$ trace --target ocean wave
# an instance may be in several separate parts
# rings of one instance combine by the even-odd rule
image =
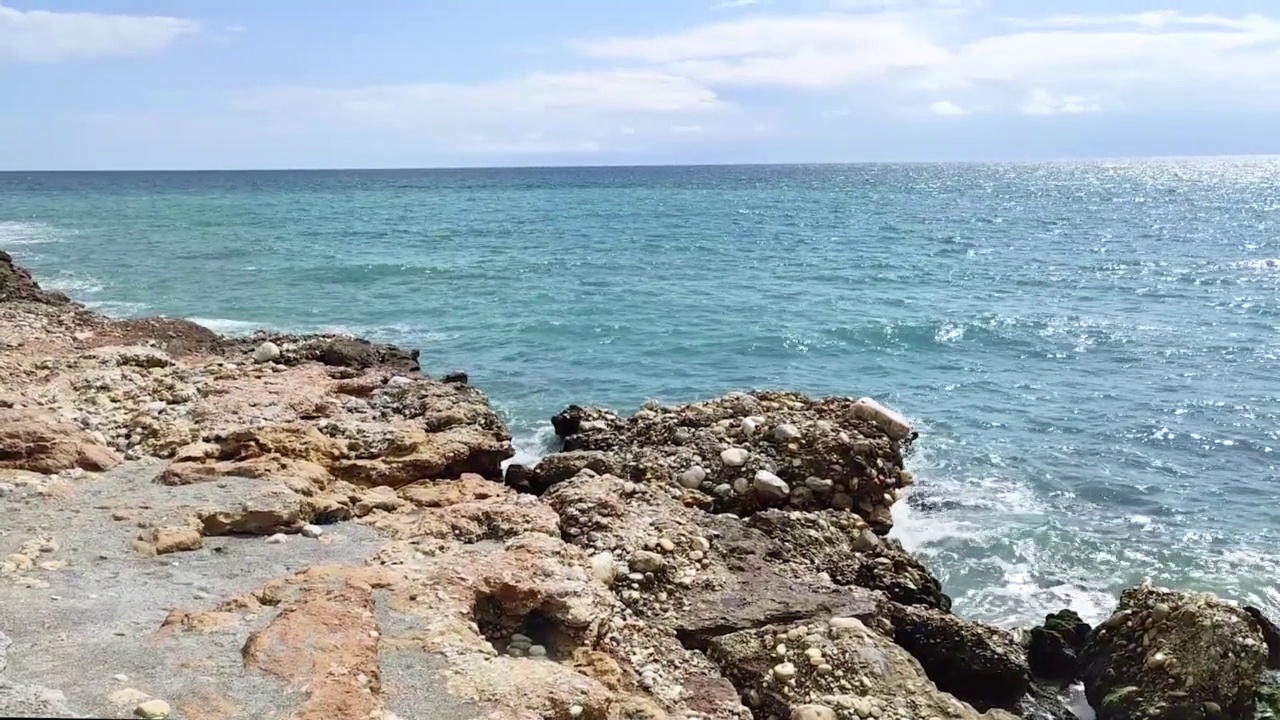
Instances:
[[[66,231],[61,231],[46,223],[36,222],[0,221],[0,249],[13,246],[20,246],[33,245],[57,242],[61,241]]]
[[[223,335],[234,336],[249,335],[256,331],[268,328],[268,324],[233,319],[217,318],[187,317],[186,319]]]
[[[79,273],[64,271],[54,277],[40,281],[41,287],[47,290],[62,292],[73,298],[82,300],[87,295],[91,295],[101,292],[104,288],[102,281],[90,275]]]

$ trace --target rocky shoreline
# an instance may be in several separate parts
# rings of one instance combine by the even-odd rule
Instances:
[[[913,481],[902,462],[915,436],[903,417],[867,398],[811,398],[792,392],[746,392],[677,407],[649,403],[633,414],[573,406],[551,419],[564,447],[532,467],[503,466],[514,454],[506,427],[463,373],[424,374],[417,352],[340,336],[223,337],[183,319],[112,320],[44,289],[0,251],[0,612],[0,715],[179,718],[487,718],[517,720],[1072,718],[1062,690],[1080,682],[1098,718],[1253,718],[1275,713],[1279,692],[1267,672],[1280,666],[1280,633],[1260,612],[1205,595],[1141,586],[1125,592],[1114,615],[1094,629],[1066,610],[1016,634],[958,618],[939,582],[892,538],[891,508]]]

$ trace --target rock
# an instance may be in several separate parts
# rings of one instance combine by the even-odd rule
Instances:
[[[440,380],[444,383],[466,385],[470,382],[467,373],[459,371],[453,371],[445,374]]]
[[[274,342],[266,341],[257,346],[252,355],[252,358],[255,363],[262,363],[275,362],[281,359],[281,349]]]
[[[323,529],[319,526],[312,524],[306,524],[300,529],[300,533],[305,537],[315,539],[320,537],[323,533]]]
[[[533,473],[526,481],[533,493],[540,495],[552,486],[577,475],[584,470],[589,470],[598,474],[607,474],[619,472],[617,461],[610,454],[599,451],[573,451],[553,454],[543,458],[533,470]]]
[[[16,265],[8,253],[0,249],[0,303],[29,302],[61,306],[71,306],[75,304],[63,293],[42,290],[32,277],[29,271]]]
[[[139,539],[149,543],[154,549],[155,554],[160,555],[178,552],[200,550],[203,546],[203,539],[199,531],[192,527],[162,526],[150,530],[142,535]]]
[[[706,471],[700,466],[696,465],[677,475],[677,481],[683,488],[697,490],[706,479],[707,475]]]
[[[790,720],[839,720],[835,710],[823,705],[807,704],[793,707],[790,716]]]
[[[674,480],[690,491],[709,491],[703,497],[689,496],[689,502],[703,502],[708,510],[746,516],[775,505],[806,511],[832,508],[861,515],[876,534],[885,535],[892,526],[892,507],[909,478],[903,466],[903,453],[914,435],[884,429],[897,427],[852,398],[813,398],[789,392],[738,393],[678,407],[653,405],[626,419],[608,410],[571,406],[551,420],[567,451],[602,451],[617,459],[615,473],[637,483],[668,486]],[[769,485],[763,498],[753,490],[753,479],[760,470],[774,474],[789,490],[783,497],[780,486]],[[703,469],[706,476],[694,487],[695,473],[684,475],[695,464]]]
[[[1014,709],[1029,687],[1030,671],[1022,648],[1012,635],[1004,631],[964,620],[954,615],[926,607],[892,604],[891,609],[894,641],[918,659],[929,677],[941,688],[981,708],[997,707]]]
[[[1172,591],[1145,584],[1123,591],[1117,612],[1091,632],[1080,656],[1081,674],[1090,705],[1096,710],[1099,720],[1201,718],[1219,714],[1208,709],[1216,705],[1227,718],[1247,718],[1253,709],[1267,658],[1265,639],[1255,620],[1246,612],[1211,595]]]
[[[634,572],[649,573],[657,572],[663,569],[665,562],[662,556],[656,553],[642,550],[635,553],[630,560],[630,567]]]
[[[832,622],[778,625],[764,628],[743,630],[711,639],[707,653],[740,690],[757,698],[756,717],[795,718],[800,708],[818,703],[828,704],[828,699],[838,701],[847,715],[821,713],[810,717],[887,718],[952,718],[972,720],[983,717],[1010,718],[1009,714],[994,710],[985,716],[942,691],[926,678],[918,663],[906,651],[881,634],[867,629],[861,622]],[[816,650],[830,668],[841,668],[840,675],[807,663],[793,664],[794,674],[787,683],[777,682],[775,670],[779,665],[776,651],[777,637],[799,637],[803,648]]]
[[[766,470],[759,470],[755,476],[753,486],[758,498],[764,503],[776,503],[786,500],[790,493],[790,487],[776,475]]]
[[[282,544],[287,542],[288,536],[282,533],[276,533],[266,538],[266,543],[271,544]]]
[[[1027,644],[1027,656],[1031,672],[1035,677],[1064,684],[1075,680],[1079,675],[1078,655],[1087,640],[1091,627],[1081,620],[1080,616],[1071,610],[1063,610],[1046,616],[1044,624],[1034,628],[1030,632]]]
[[[773,431],[773,436],[775,440],[786,443],[800,438],[802,433],[793,423],[782,423],[775,427]]]
[[[1258,625],[1268,647],[1267,668],[1274,670],[1280,670],[1280,627],[1266,617],[1262,611],[1255,607],[1247,606],[1243,610],[1250,615]]]
[[[171,709],[168,703],[159,699],[152,699],[138,704],[134,709],[134,715],[145,720],[162,720],[170,716]]]
[[[0,469],[7,468],[49,474],[54,474],[76,468],[92,471],[110,470],[121,462],[120,456],[109,448],[95,444],[87,431],[72,422],[60,420],[47,411],[23,408],[0,408]]]
[[[272,492],[263,492],[242,502],[238,507],[227,509],[201,509],[197,515],[204,536],[246,535],[269,536],[281,533],[296,533],[313,519],[313,506],[302,497],[294,493],[277,489]]]
[[[913,430],[909,422],[900,414],[883,406],[872,398],[865,397],[858,400],[854,406],[855,415],[876,424],[882,430],[892,438],[900,441],[912,436]]]

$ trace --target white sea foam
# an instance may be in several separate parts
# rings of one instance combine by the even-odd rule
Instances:
[[[55,277],[40,281],[41,287],[47,290],[58,291],[77,299],[83,299],[85,295],[91,295],[102,291],[104,286],[100,280],[89,275],[70,272],[63,272]]]
[[[269,327],[262,323],[232,319],[218,318],[188,317],[187,320],[203,326],[220,334],[232,336],[243,335],[249,335],[258,330]]]
[[[547,423],[538,427],[532,432],[513,437],[512,443],[515,453],[512,458],[503,463],[503,468],[513,464],[517,464],[530,466],[535,465],[545,456],[555,452],[558,439],[551,424]]]
[[[45,223],[34,222],[0,221],[0,249],[9,247],[41,244],[57,242],[63,239],[64,233]]]

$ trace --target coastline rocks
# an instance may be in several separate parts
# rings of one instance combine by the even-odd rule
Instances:
[[[0,413],[0,468],[12,469],[51,474],[76,468],[92,471],[108,470],[122,461],[115,451],[96,442],[89,432],[42,409],[26,408],[1,408]]]
[[[0,249],[0,303],[21,302],[29,302],[53,305],[72,305],[71,300],[62,293],[42,290],[32,277],[29,271],[15,264],[10,254]]]
[[[697,493],[699,503],[711,510],[747,516],[766,508],[780,506],[798,510],[834,509],[853,512],[865,519],[874,533],[884,535],[892,527],[891,507],[912,479],[903,467],[903,453],[914,435],[901,416],[870,400],[838,397],[815,399],[793,392],[732,393],[710,400],[669,408],[650,402],[628,419],[604,409],[571,406],[551,420],[567,451],[593,451],[611,454],[629,481],[667,485]]]
[[[1037,678],[1061,684],[1069,683],[1079,676],[1079,656],[1088,638],[1091,628],[1073,611],[1065,609],[1046,616],[1043,625],[1032,628],[1027,641],[1027,656],[1031,672]]]
[[[1086,694],[1099,720],[1162,719],[1172,720],[1228,718],[1232,720],[1247,718],[1253,710],[1267,657],[1265,639],[1250,614],[1211,595],[1167,590],[1146,584],[1123,591],[1117,612],[1092,631],[1080,657]]]
[[[288,366],[311,362],[317,362],[327,366],[360,371],[377,368],[404,374],[411,374],[420,372],[419,350],[407,350],[392,345],[375,343],[359,338],[336,334],[304,335],[290,335],[259,332],[250,338],[227,341],[229,353],[237,349],[257,362],[276,362]],[[258,360],[259,350],[264,357],[269,356],[267,360]]]
[[[1243,610],[1250,615],[1258,625],[1268,647],[1267,669],[1280,670],[1280,627],[1263,614],[1261,610],[1255,607],[1247,606]]]

